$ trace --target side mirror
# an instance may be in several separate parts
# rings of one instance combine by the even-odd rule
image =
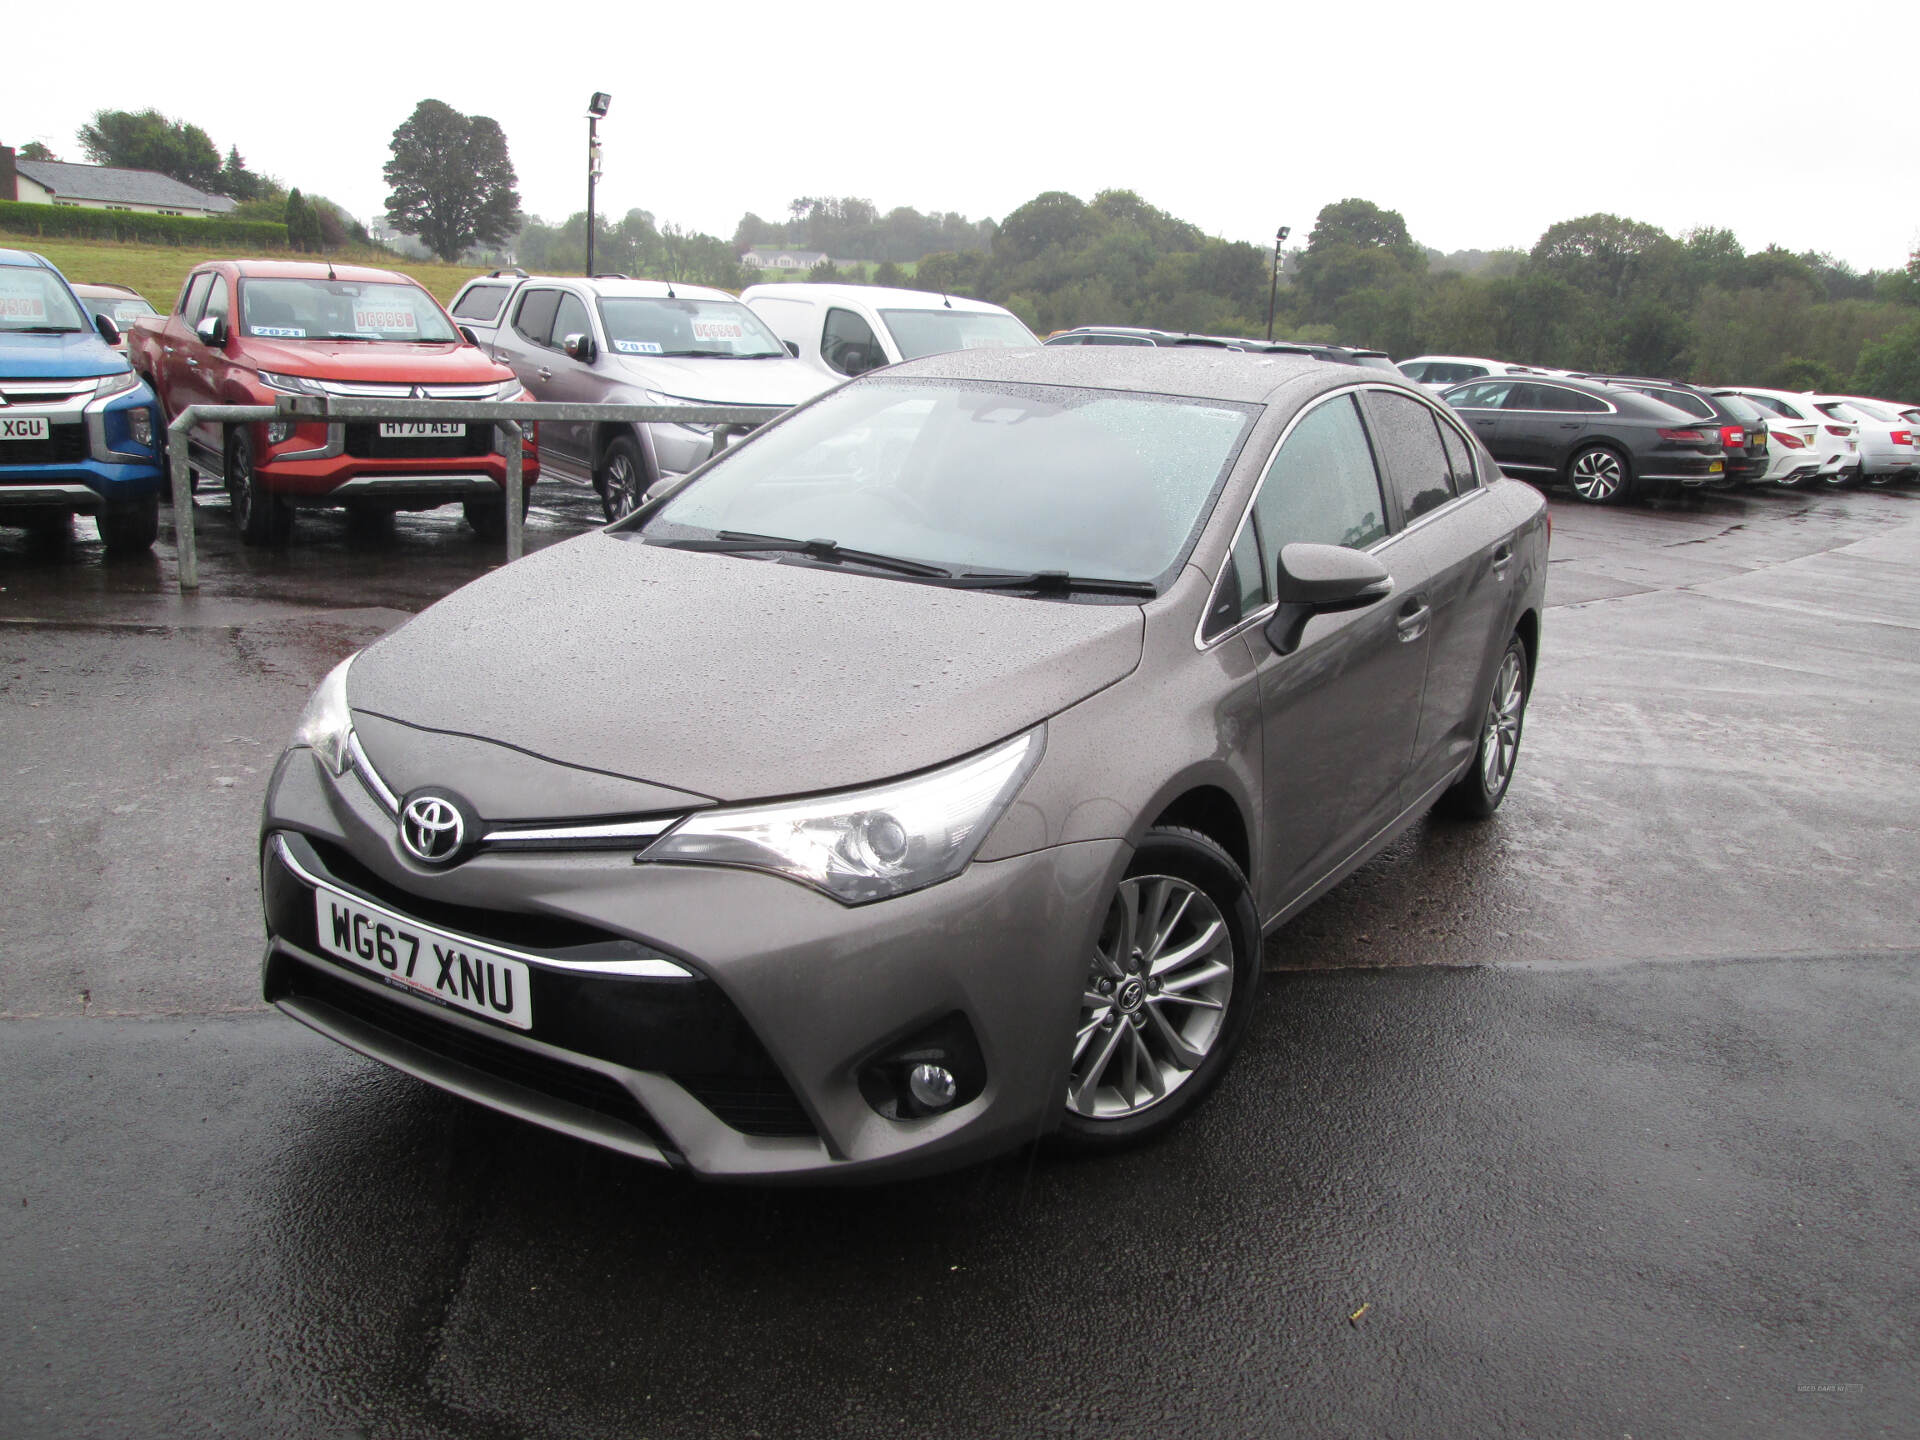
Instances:
[[[798,359],[800,354],[797,342],[791,340],[787,340],[782,342],[786,350],[790,357]]]
[[[110,346],[118,346],[122,340],[122,333],[114,320],[104,313],[96,316],[95,327],[103,341]]]
[[[565,336],[562,348],[565,355],[569,358],[582,363],[592,363],[596,354],[595,342],[590,334],[573,333]]]
[[[459,333],[467,344],[474,346],[478,348],[480,343],[474,331],[466,325],[462,324],[457,327]]]
[[[1276,567],[1274,594],[1278,605],[1264,632],[1278,654],[1290,654],[1297,648],[1307,622],[1316,615],[1366,608],[1391,594],[1395,585],[1390,574],[1371,554],[1345,547],[1321,544],[1296,543],[1283,546]]]
[[[195,326],[195,332],[199,339],[209,346],[215,348],[223,347],[227,338],[227,326],[224,316],[208,316],[201,319]]]

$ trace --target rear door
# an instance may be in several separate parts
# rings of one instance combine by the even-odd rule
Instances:
[[[1394,594],[1368,608],[1311,619],[1294,651],[1281,655],[1258,630],[1247,637],[1256,658],[1261,693],[1264,801],[1261,891],[1275,907],[1291,903],[1396,814],[1418,725],[1428,646],[1426,578],[1420,555],[1392,540],[1381,476],[1354,390],[1319,401],[1297,421],[1271,460],[1250,512],[1263,577],[1273,576],[1282,546],[1297,542],[1327,543],[1374,551],[1396,579]]]
[[[1482,703],[1507,637],[1502,631],[1516,574],[1515,529],[1503,509],[1480,488],[1469,442],[1453,421],[1419,399],[1398,390],[1375,389],[1365,393],[1366,408],[1397,512],[1391,568],[1397,576],[1425,574],[1430,636],[1419,720],[1401,803],[1409,806],[1454,775],[1477,743]]]

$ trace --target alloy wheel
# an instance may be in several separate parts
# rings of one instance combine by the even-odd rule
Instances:
[[[1088,974],[1070,1068],[1068,1109],[1078,1115],[1103,1121],[1133,1115],[1165,1099],[1191,1077],[1219,1039],[1234,984],[1233,943],[1228,926],[1210,896],[1190,882],[1164,874],[1124,879],[1110,905]]]
[[[1609,500],[1619,493],[1625,481],[1624,467],[1617,456],[1607,450],[1595,449],[1584,453],[1576,459],[1572,468],[1572,484],[1582,499],[1598,502]]]
[[[233,517],[242,530],[247,529],[252,521],[252,510],[259,500],[253,480],[251,465],[251,445],[245,434],[236,434],[229,450],[226,480],[230,494]]]
[[[1504,656],[1489,704],[1481,745],[1480,765],[1482,785],[1488,796],[1499,796],[1511,772],[1518,752],[1525,698],[1523,670],[1519,656],[1511,647]]]
[[[605,501],[608,520],[617,520],[631,513],[637,506],[639,498],[639,478],[637,468],[628,453],[622,449],[615,449],[606,460],[606,494]]]

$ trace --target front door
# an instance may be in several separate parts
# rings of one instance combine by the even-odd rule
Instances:
[[[1418,724],[1427,653],[1426,584],[1416,556],[1393,543],[1377,464],[1353,391],[1324,399],[1299,420],[1270,463],[1252,510],[1265,572],[1273,574],[1283,545],[1299,542],[1333,544],[1373,551],[1395,577],[1394,593],[1364,610],[1316,617],[1308,623],[1296,649],[1280,654],[1261,632],[1249,636],[1258,668],[1262,709],[1264,796],[1261,890],[1270,913],[1291,903],[1396,813]]]

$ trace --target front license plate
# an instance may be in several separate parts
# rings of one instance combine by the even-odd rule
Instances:
[[[0,440],[16,440],[21,441],[44,440],[49,437],[49,420],[44,417],[0,417]]]
[[[1709,466],[1709,474],[1718,474],[1723,472],[1723,462],[1719,461],[1712,461]]]
[[[464,438],[468,432],[465,424],[440,422],[382,422],[378,433],[381,438],[415,439],[432,438]]]
[[[532,1028],[529,967],[523,963],[321,886],[314,891],[320,949],[397,985],[472,1014],[522,1030]]]

